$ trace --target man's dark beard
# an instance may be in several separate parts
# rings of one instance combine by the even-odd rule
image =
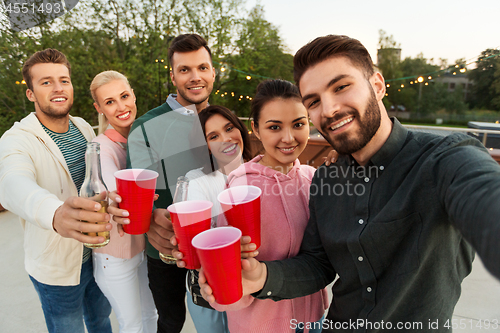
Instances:
[[[50,106],[43,108],[42,108],[39,103],[39,109],[48,117],[57,120],[61,119],[66,118],[71,109],[73,104],[69,105],[66,112],[62,112],[58,113],[51,108]]]
[[[185,95],[181,90],[178,90],[178,94],[182,96],[181,97],[189,103],[195,105],[196,105],[200,104],[209,99],[209,97],[213,89],[212,87],[212,89],[208,89],[208,93],[207,97],[203,100],[200,101],[194,100]]]
[[[379,106],[372,88],[370,87],[371,96],[367,104],[364,116],[361,119],[359,111],[355,109],[337,114],[336,116],[322,121],[320,134],[324,137],[337,152],[342,155],[350,155],[364,148],[373,137],[379,128],[380,127],[381,117]],[[335,142],[327,134],[332,123],[333,123],[349,115],[351,115],[358,119],[360,127],[358,135],[349,134],[345,132],[335,135]]]

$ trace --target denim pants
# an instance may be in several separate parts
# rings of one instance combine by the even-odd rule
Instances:
[[[203,307],[197,305],[193,303],[192,296],[188,290],[187,293],[187,304],[189,311],[197,332],[210,333],[229,333],[227,316],[225,312],[220,312],[216,310]]]
[[[186,278],[187,270],[184,268],[179,268],[175,265],[166,264],[159,259],[154,259],[147,255],[147,263],[149,284],[158,313],[158,333],[179,333],[184,325],[186,313],[185,299],[186,289]]]
[[[56,286],[44,284],[39,282],[30,276],[30,278],[38,294],[43,310],[46,323],[49,333],[84,333],[84,320],[89,333],[111,333],[112,330],[109,316],[111,312],[111,307],[108,301],[95,282],[93,274],[92,259],[90,259],[82,265],[80,280],[80,284],[75,286]]]

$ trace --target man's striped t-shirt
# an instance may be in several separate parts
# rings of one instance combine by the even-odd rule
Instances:
[[[57,145],[65,160],[74,183],[78,191],[79,192],[85,177],[85,153],[87,144],[87,140],[70,119],[69,124],[69,130],[64,133],[57,133],[50,130],[42,124],[45,131]],[[83,258],[83,263],[87,262],[91,255],[91,249],[84,247]]]
[[[57,145],[65,159],[67,165],[74,183],[78,191],[79,192],[85,177],[85,155],[87,140],[70,119],[69,124],[69,130],[64,133],[58,133],[54,132],[42,125],[45,131]]]

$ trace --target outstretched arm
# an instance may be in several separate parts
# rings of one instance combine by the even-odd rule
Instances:
[[[435,181],[441,202],[445,208],[453,224],[459,229],[461,233],[477,252],[485,265],[491,273],[500,278],[500,223],[500,206],[497,201],[500,196],[500,166],[490,156],[477,140],[472,139],[449,143],[453,147],[447,147],[437,157],[435,177]]]

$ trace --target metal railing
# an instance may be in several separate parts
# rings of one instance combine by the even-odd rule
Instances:
[[[483,129],[465,128],[446,127],[436,126],[412,125],[402,125],[409,129],[419,130],[421,131],[433,133],[442,132],[460,132],[484,134],[482,140],[483,145],[486,146],[488,134],[496,134],[500,136],[500,130],[487,130]]]
[[[496,134],[500,136],[500,130],[490,130],[469,128],[447,127],[436,126],[414,125],[402,125],[407,128],[415,130],[443,135],[447,135],[449,131],[450,132],[459,132],[483,134],[482,141],[483,145],[486,146],[488,134]],[[239,119],[246,122],[250,119],[247,117],[239,117]],[[95,130],[99,128],[97,125],[91,127]]]

